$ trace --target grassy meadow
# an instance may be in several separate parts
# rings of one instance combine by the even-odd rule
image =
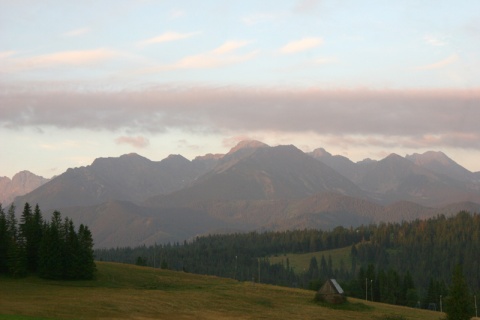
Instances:
[[[282,263],[286,265],[288,257],[289,264],[295,273],[301,273],[309,269],[310,262],[312,257],[316,257],[317,262],[320,267],[320,265],[322,254],[328,262],[328,256],[330,255],[332,259],[332,264],[333,268],[340,268],[342,261],[345,267],[348,271],[351,267],[351,258],[350,254],[351,250],[351,246],[347,247],[322,251],[300,254],[294,254],[290,253],[283,255],[269,257],[270,263]]]
[[[227,279],[114,263],[97,262],[98,273],[95,281],[58,281],[44,280],[34,277],[15,279],[0,277],[0,320],[5,319],[143,319],[338,319],[441,319],[441,313],[350,299],[348,305],[338,309],[318,305],[313,300],[314,292],[305,290],[255,284]]]

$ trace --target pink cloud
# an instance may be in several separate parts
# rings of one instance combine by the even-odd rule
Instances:
[[[223,67],[244,62],[253,59],[258,53],[257,51],[253,51],[243,54],[235,54],[236,50],[250,43],[246,41],[228,41],[220,46],[208,52],[185,57],[171,64],[159,66],[141,70],[139,73],[143,74],[160,72],[179,69],[206,69]]]
[[[166,42],[174,41],[189,38],[199,34],[201,33],[199,32],[184,33],[170,32],[166,32],[162,34],[161,35],[144,40],[139,42],[138,44],[139,46],[143,46]]]
[[[456,62],[459,60],[459,56],[456,54],[454,54],[444,59],[434,63],[421,66],[420,66],[415,69],[420,70],[427,70],[438,69],[443,68]]]
[[[69,37],[76,37],[81,36],[90,32],[91,30],[90,28],[86,27],[83,28],[75,29],[67,32],[63,34],[64,36]]]
[[[118,53],[112,50],[102,48],[100,49],[73,51],[67,51],[48,54],[22,58],[18,58],[6,59],[8,63],[4,66],[0,72],[16,72],[29,70],[33,69],[48,68],[63,66],[77,66],[94,64],[111,58],[117,55]]]
[[[135,148],[146,148],[149,144],[149,140],[146,138],[142,136],[132,137],[125,136],[121,136],[114,140],[118,144],[126,144],[130,145]]]
[[[318,46],[322,44],[324,39],[316,37],[311,37],[309,38],[304,38],[300,40],[290,42],[284,46],[280,49],[280,52],[284,54],[291,54],[300,52],[308,50]]]

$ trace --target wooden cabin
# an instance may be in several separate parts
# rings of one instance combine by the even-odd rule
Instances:
[[[318,291],[315,296],[315,300],[334,304],[338,304],[345,303],[346,299],[344,291],[335,279],[328,279],[322,287]]]

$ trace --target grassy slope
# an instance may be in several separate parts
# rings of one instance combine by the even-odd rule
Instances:
[[[96,264],[99,270],[97,280],[93,281],[60,282],[43,280],[33,277],[17,280],[0,277],[0,319],[30,319],[29,317],[49,319],[273,319],[374,319],[379,316],[395,314],[404,316],[408,319],[440,319],[440,313],[366,302],[372,308],[366,311],[353,311],[335,310],[318,306],[313,301],[314,292],[309,291],[248,283],[243,283],[227,279],[126,265],[100,262]],[[355,304],[360,300],[350,299]],[[4,315],[18,315],[13,317]]]
[[[282,263],[286,265],[287,258],[288,258],[290,266],[294,271],[296,273],[301,273],[305,270],[308,270],[309,268],[311,258],[315,256],[319,267],[320,267],[321,259],[323,254],[328,263],[328,256],[331,255],[333,268],[340,268],[341,261],[343,261],[346,270],[351,270],[351,258],[350,256],[351,246],[337,249],[301,254],[287,254],[279,256],[269,258],[271,263]]]

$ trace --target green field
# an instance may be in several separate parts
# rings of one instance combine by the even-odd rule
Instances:
[[[345,310],[336,310],[318,305],[313,301],[314,291],[255,284],[248,282],[238,282],[234,280],[121,264],[97,262],[98,272],[97,279],[92,281],[51,281],[30,277],[18,280],[0,277],[0,319],[148,319],[360,319],[403,319],[441,319],[442,314],[433,312],[351,299]]]
[[[309,269],[310,261],[312,257],[316,257],[317,262],[320,267],[320,265],[322,254],[328,262],[328,256],[330,255],[332,259],[332,265],[334,269],[336,268],[340,269],[340,266],[343,261],[344,267],[349,271],[351,267],[351,259],[350,254],[351,250],[351,246],[342,248],[316,252],[301,254],[288,254],[270,257],[269,257],[271,264],[278,263],[282,263],[286,265],[288,257],[289,264],[293,271],[298,274],[306,271]]]

